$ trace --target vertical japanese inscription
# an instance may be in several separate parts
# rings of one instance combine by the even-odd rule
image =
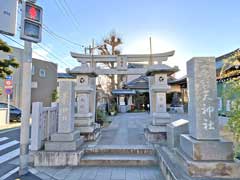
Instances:
[[[202,101],[200,104],[200,109],[202,116],[202,125],[204,130],[214,130],[216,129],[215,124],[215,114],[216,112],[215,101],[213,93],[213,89],[210,89],[214,87],[211,80],[212,77],[209,77],[213,74],[210,71],[208,63],[205,64],[200,67],[199,72],[200,70],[199,74],[204,76],[204,80],[203,78],[200,78],[199,83],[199,91],[201,95],[200,100]]]

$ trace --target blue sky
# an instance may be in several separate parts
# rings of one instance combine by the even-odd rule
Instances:
[[[103,38],[114,29],[122,38],[124,43],[121,48],[123,53],[149,53],[149,37],[152,36],[153,48],[153,52],[156,53],[172,50],[176,50],[175,56],[169,60],[168,64],[173,65],[178,65],[182,71],[177,76],[185,75],[185,62],[194,56],[218,56],[238,48],[240,40],[240,18],[239,14],[240,0],[123,0],[119,1],[113,0],[38,0],[37,3],[43,7],[44,13],[43,20],[45,25],[56,33],[66,38],[85,46],[91,44],[92,39],[95,39],[96,43],[100,43]],[[83,53],[83,48],[71,45],[63,41],[57,40],[50,36],[47,32],[43,31],[43,39],[41,45],[53,53],[57,58],[35,45],[34,50],[49,60],[60,63],[59,70],[63,71],[66,66],[72,67],[78,64],[70,57],[69,52],[72,51]],[[59,8],[59,4],[63,4],[66,2],[74,16],[75,20],[73,20]],[[21,43],[23,43],[17,34],[14,38]],[[65,64],[59,61],[60,58]]]

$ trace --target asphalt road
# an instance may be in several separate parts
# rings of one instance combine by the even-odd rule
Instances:
[[[19,177],[18,172],[19,164],[18,166],[19,152],[20,130],[19,127],[15,129],[9,130],[1,130],[0,133],[0,180],[13,180],[17,179],[26,180],[39,180],[39,178],[29,173],[25,176]]]

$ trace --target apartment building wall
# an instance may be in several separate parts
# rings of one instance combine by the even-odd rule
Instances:
[[[57,90],[57,64],[51,63],[53,62],[48,62],[36,59],[33,59],[32,72],[32,102],[43,102],[44,106],[50,106],[50,105],[52,101],[52,93],[55,91],[53,90]]]
[[[43,102],[45,106],[46,106],[50,105],[51,101],[51,95],[53,91],[53,90],[57,88],[57,64],[55,64],[51,62],[43,61],[44,60],[33,59],[32,65],[33,63],[32,69],[34,73],[32,75],[32,91],[31,98],[32,102]],[[1,51],[0,52],[0,59],[7,58],[8,58],[9,55],[13,56],[19,61],[20,67],[16,69],[13,69],[14,72],[12,76],[13,76],[13,93],[11,96],[11,104],[21,108],[21,102],[24,97],[21,96],[22,82],[22,76],[24,72],[22,68],[22,63],[24,59],[23,52],[24,54],[23,49],[12,47],[13,52],[11,53],[5,53]],[[0,102],[7,102],[7,97],[4,92],[3,93],[0,97]],[[43,77],[39,76],[40,70],[40,69],[45,70],[45,77]],[[4,91],[4,80],[0,79],[0,86]]]

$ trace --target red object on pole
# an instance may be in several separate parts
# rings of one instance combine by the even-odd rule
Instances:
[[[30,17],[30,18],[35,20],[37,15],[37,9],[36,11],[35,7],[30,7],[29,11]]]

